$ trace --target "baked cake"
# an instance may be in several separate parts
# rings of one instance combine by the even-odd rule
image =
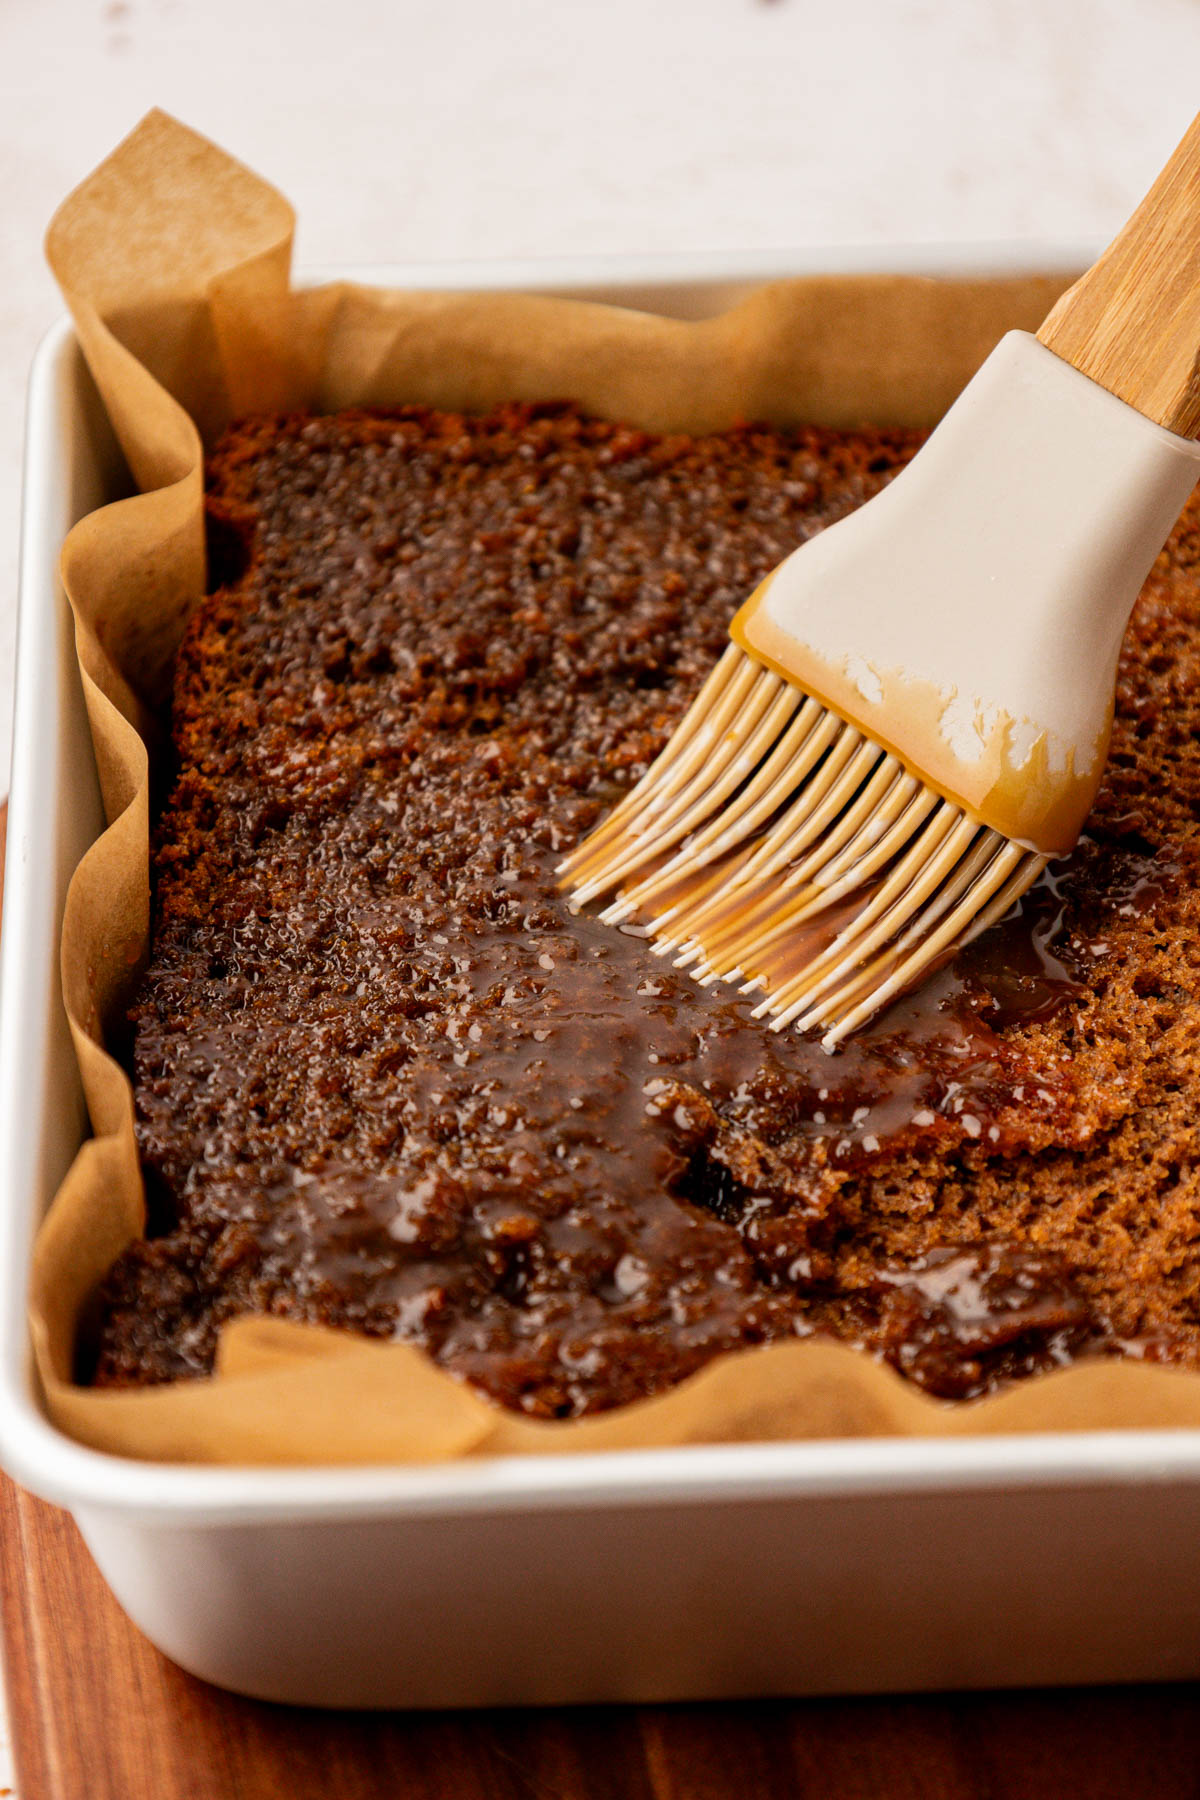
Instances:
[[[173,744],[153,840],[153,947],[128,1025],[149,1226],[107,1277],[80,1373],[107,1386],[205,1375],[222,1322],[251,1310],[409,1341],[501,1403],[538,1416],[572,1416],[660,1390],[735,1347],[825,1332],[884,1357],[935,1394],[959,1398],[1086,1353],[1200,1361],[1200,1180],[1197,1176],[1200,748],[1200,511],[1188,510],[1144,589],[1124,651],[1111,764],[1084,842],[1008,918],[834,1056],[793,1033],[771,1035],[732,991],[703,990],[631,935],[568,914],[553,869],[660,749],[722,648],[734,609],[796,542],[858,506],[912,455],[919,433],[747,427],[708,437],[658,436],[585,417],[568,405],[507,405],[482,418],[411,409],[247,420],[227,433],[209,462],[212,592],[193,616],[175,666]]]

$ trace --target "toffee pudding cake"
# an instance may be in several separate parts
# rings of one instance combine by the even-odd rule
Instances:
[[[176,658],[172,745],[152,845],[155,900],[151,957],[128,1019],[149,1228],[110,1271],[81,1373],[106,1386],[206,1375],[222,1323],[249,1310],[411,1341],[499,1402],[537,1416],[568,1417],[658,1391],[736,1347],[824,1332],[884,1357],[936,1395],[959,1399],[1083,1354],[1122,1353],[1200,1363],[1200,1054],[1200,748],[1200,508],[1188,510],[1145,587],[1124,650],[1111,764],[1084,841],[1008,918],[831,1057],[813,1041],[767,1031],[732,990],[703,990],[633,936],[568,914],[553,869],[660,749],[722,649],[732,612],[787,551],[873,494],[917,449],[919,433],[747,427],[703,438],[656,435],[588,418],[566,405],[510,405],[474,419],[418,409],[249,420],[228,432],[209,462],[212,583]]]

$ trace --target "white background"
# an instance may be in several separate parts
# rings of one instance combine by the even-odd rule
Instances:
[[[52,208],[152,104],[168,108],[276,181],[299,210],[298,259],[310,264],[618,251],[667,251],[995,239],[1105,238],[1120,224],[1200,105],[1200,0],[256,0],[0,0],[0,794],[7,783],[23,396],[29,357],[59,306],[39,248]]]

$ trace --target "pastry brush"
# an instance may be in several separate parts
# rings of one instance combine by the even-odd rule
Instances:
[[[731,642],[656,762],[559,870],[576,906],[618,890],[603,919],[643,922],[656,948],[706,982],[727,978],[762,994],[755,1016],[820,1034],[830,1049],[1008,911],[1051,859],[1073,848],[1098,789],[1109,747],[1119,650],[1132,605],[1200,470],[1200,126],[1199,116],[1147,196],[1099,261],[1057,302],[1036,336],[1013,331],[1002,339],[910,463],[864,507],[803,543],[751,595],[730,624]]]

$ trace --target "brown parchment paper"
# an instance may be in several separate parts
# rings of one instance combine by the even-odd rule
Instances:
[[[35,1243],[30,1324],[48,1409],[61,1428],[95,1447],[132,1456],[200,1462],[385,1462],[719,1441],[1200,1425],[1200,1375],[1128,1362],[1098,1361],[1039,1378],[975,1404],[936,1403],[869,1358],[832,1343],[798,1342],[726,1355],[670,1393],[577,1423],[540,1424],[506,1413],[438,1369],[417,1349],[274,1319],[244,1318],[226,1326],[213,1379],[133,1391],[92,1391],[71,1382],[79,1319],[105,1270],[145,1223],[129,1081],[103,1047],[145,960],[149,919],[147,772],[181,623],[203,591],[202,447],[234,415],[259,410],[411,401],[471,410],[513,398],[572,397],[598,413],[655,429],[710,430],[746,418],[836,424],[932,423],[1006,328],[1035,329],[1063,283],[1050,277],[958,282],[896,277],[816,278],[770,283],[719,316],[686,322],[588,303],[497,293],[416,294],[340,284],[293,293],[288,280],[294,215],[281,195],[205,140],[156,111],[66,201],[51,224],[46,249],[139,492],[82,520],[61,555],[109,827],[81,862],[69,890],[62,940],[62,984],[93,1128],[55,1199]]]

